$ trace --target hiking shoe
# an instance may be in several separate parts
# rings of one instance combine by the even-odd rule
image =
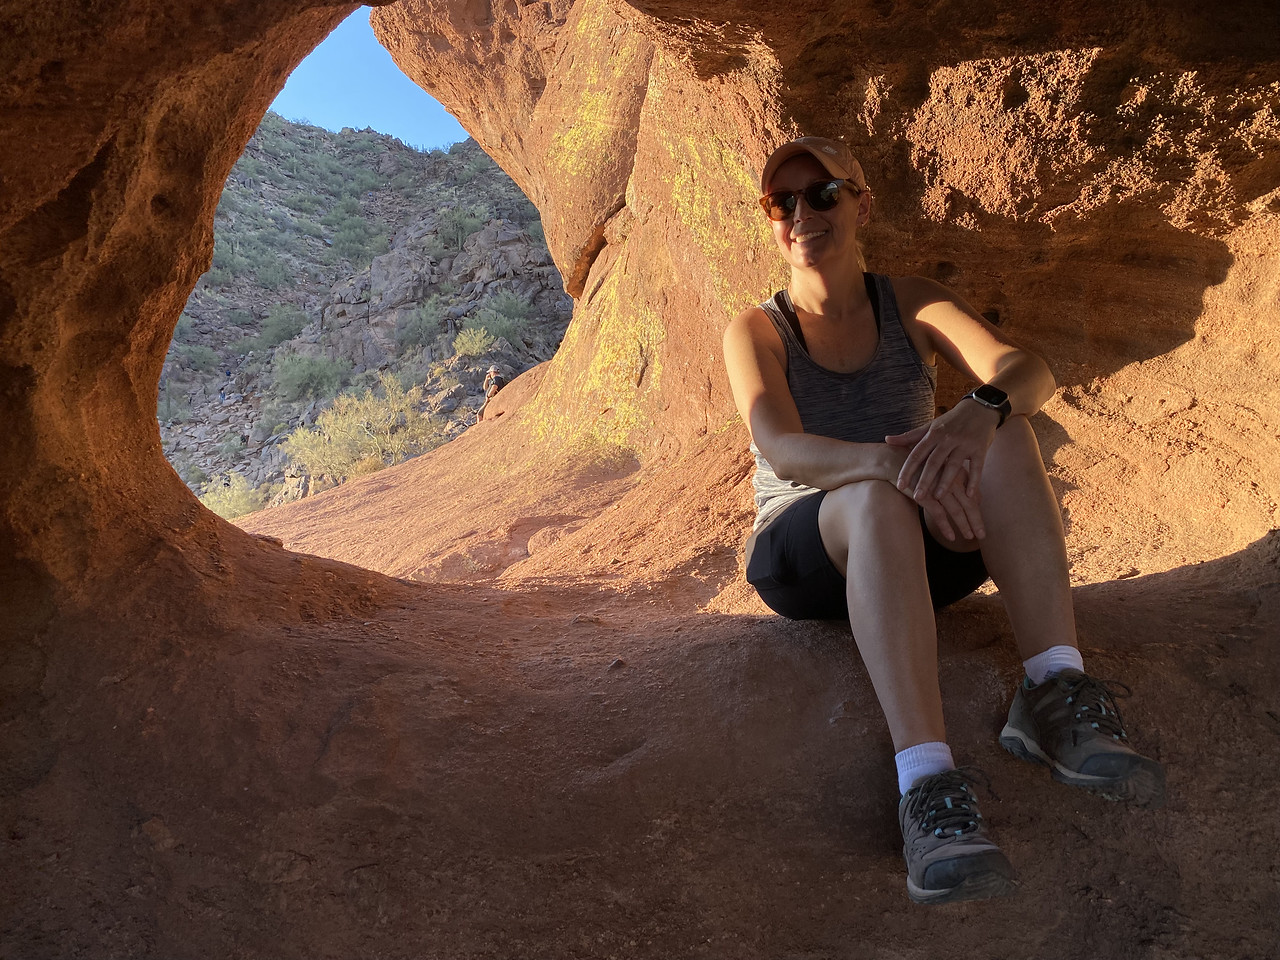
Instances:
[[[985,836],[969,774],[958,769],[924,778],[900,799],[899,819],[904,841],[903,853],[907,868],[907,889],[912,901],[933,904],[1003,896],[1012,892],[1015,886],[1012,867],[997,846]]]
[[[1157,806],[1164,802],[1165,773],[1160,763],[1135,752],[1128,744],[1115,698],[1131,694],[1123,684],[1113,684],[1124,692],[1117,693],[1107,683],[1070,668],[1034,686],[1024,676],[1010,708],[1008,721],[1000,735],[1000,744],[1013,755],[1029,761],[1048,765],[1055,780],[1093,791],[1108,799]]]

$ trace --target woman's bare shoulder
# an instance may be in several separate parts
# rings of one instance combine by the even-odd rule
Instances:
[[[922,310],[936,303],[945,302],[959,305],[964,302],[956,293],[938,282],[925,277],[913,275],[901,277],[890,277],[901,315],[913,318],[919,315]]]
[[[724,338],[726,342],[732,339],[745,338],[752,341],[779,339],[771,321],[765,311],[758,305],[747,308],[730,321],[725,330]]]

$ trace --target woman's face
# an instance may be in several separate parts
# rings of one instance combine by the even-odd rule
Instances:
[[[848,257],[857,262],[857,228],[868,220],[870,211],[870,195],[867,190],[855,196],[851,187],[841,189],[839,202],[830,210],[818,211],[811,208],[803,196],[796,197],[796,208],[792,217],[779,221],[770,221],[776,243],[787,262],[796,267],[814,267],[824,262],[844,263]],[[817,160],[806,154],[790,159],[779,167],[767,185],[767,192],[802,190],[814,183],[834,179]]]

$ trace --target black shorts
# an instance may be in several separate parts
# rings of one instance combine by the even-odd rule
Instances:
[[[819,509],[827,491],[818,491],[792,503],[748,539],[747,578],[767,605],[777,613],[791,619],[847,619],[846,580],[830,560],[823,545],[818,524]],[[920,514],[930,595],[935,610],[968,596],[989,578],[979,550],[962,554],[948,549],[933,538]]]

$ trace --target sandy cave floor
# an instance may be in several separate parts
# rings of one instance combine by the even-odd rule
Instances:
[[[759,614],[693,613],[679,590],[620,578],[523,582],[518,589],[388,582],[355,617],[325,619],[302,597],[286,621],[182,635],[166,627],[163,609],[127,623],[61,622],[55,629],[86,641],[75,661],[50,667],[99,679],[51,697],[45,714],[72,720],[45,780],[3,805],[7,866],[0,957],[703,957],[726,958],[929,957],[1277,957],[1280,940],[1279,818],[1273,773],[1280,761],[1273,636],[1277,599],[1245,590],[1197,604],[1195,588],[1273,557],[1274,537],[1248,556],[1077,591],[1085,654],[1091,669],[1132,685],[1125,716],[1138,743],[1167,764],[1171,799],[1162,810],[1131,810],[1052,783],[1045,771],[1012,759],[994,742],[1019,668],[997,598],[976,596],[941,615],[941,669],[954,748],[991,779],[983,810],[1020,874],[1020,893],[1005,901],[927,909],[910,905],[903,888],[888,737],[846,626],[790,623]]]

